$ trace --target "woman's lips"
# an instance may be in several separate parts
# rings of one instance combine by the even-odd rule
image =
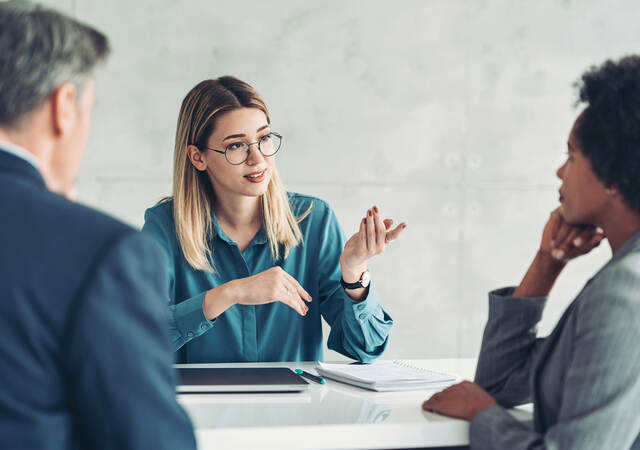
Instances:
[[[265,177],[266,169],[265,170],[251,173],[252,174],[245,175],[244,178],[253,183],[259,183],[263,181]]]

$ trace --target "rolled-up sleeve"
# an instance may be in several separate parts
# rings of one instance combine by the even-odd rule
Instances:
[[[388,343],[389,333],[394,321],[382,307],[372,282],[364,300],[357,302],[351,299],[346,293],[340,284],[341,274],[339,259],[346,241],[344,234],[333,211],[326,205],[326,213],[324,217],[323,228],[322,245],[318,253],[318,266],[320,270],[319,288],[321,307],[321,313],[331,328],[328,340],[328,347],[344,355],[362,362],[370,362],[382,354]]]

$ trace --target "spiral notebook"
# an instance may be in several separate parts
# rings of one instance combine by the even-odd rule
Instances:
[[[458,378],[451,374],[433,371],[411,365],[402,361],[395,360],[393,361],[377,361],[371,364],[356,365],[352,364],[331,364],[319,362],[316,371],[323,377],[348,384],[375,391],[437,390],[443,389],[457,382]]]

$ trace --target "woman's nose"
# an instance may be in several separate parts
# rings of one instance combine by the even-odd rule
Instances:
[[[563,178],[564,169],[566,164],[566,161],[564,164],[557,169],[556,174],[558,178],[562,180]]]
[[[246,163],[249,165],[254,165],[260,163],[264,158],[259,148],[257,143],[256,143],[249,145],[248,154],[249,152],[248,157]]]

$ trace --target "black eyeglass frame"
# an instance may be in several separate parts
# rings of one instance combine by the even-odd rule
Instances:
[[[244,160],[240,162],[236,163],[230,161],[229,157],[227,156],[227,152],[232,144],[231,144],[224,150],[225,151],[207,147],[205,147],[201,150],[210,150],[219,153],[224,154],[227,162],[233,165],[237,165],[244,164],[247,160],[249,156],[250,150],[252,145],[257,145],[260,152],[264,157],[270,157],[275,155],[279,150],[282,146],[283,139],[282,135],[276,132],[271,132],[259,138],[261,140],[251,143],[243,143],[246,147],[246,155]],[[260,145],[263,139],[268,136],[272,136],[272,135],[277,137],[279,140],[279,144],[275,151],[271,155],[266,155],[262,150]]]

